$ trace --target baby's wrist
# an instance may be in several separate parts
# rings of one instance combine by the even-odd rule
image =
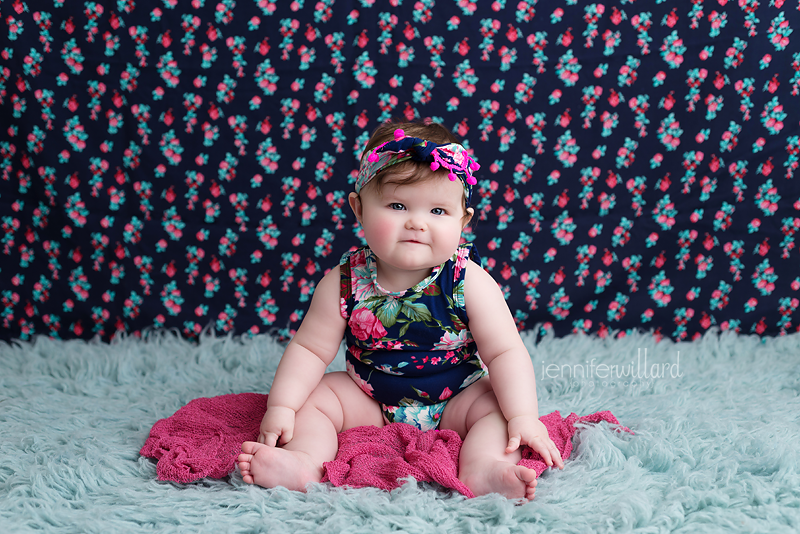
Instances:
[[[533,413],[530,413],[526,414],[518,414],[506,419],[510,423],[516,420],[522,420],[524,419],[531,418],[537,421],[539,420],[538,414]]]
[[[268,411],[272,410],[273,412],[281,410],[286,410],[290,411],[294,414],[298,410],[296,410],[291,407],[283,405],[272,405],[268,403],[267,410]]]

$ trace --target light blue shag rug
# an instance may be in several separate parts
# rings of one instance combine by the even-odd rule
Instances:
[[[145,341],[127,337],[108,344],[39,339],[34,342],[0,346],[0,532],[351,532],[355,533],[530,532],[797,532],[800,528],[800,334],[775,339],[711,334],[696,342],[678,344],[641,334],[614,341],[580,336],[544,339],[535,344],[526,338],[537,373],[541,413],[586,414],[608,409],[636,434],[617,433],[605,425],[581,428],[575,438],[575,450],[563,471],[546,472],[540,480],[535,501],[521,506],[495,495],[470,500],[413,480],[391,493],[373,489],[341,489],[317,484],[307,494],[245,485],[237,472],[225,480],[204,480],[188,486],[157,481],[155,463],[137,454],[153,425],[193,399],[240,392],[267,392],[283,347],[271,339],[204,338],[197,346],[164,332]],[[341,354],[333,366],[342,367]]]

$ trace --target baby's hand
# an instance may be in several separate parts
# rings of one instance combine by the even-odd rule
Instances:
[[[278,406],[268,408],[263,418],[260,427],[260,432],[258,438],[258,442],[271,446],[277,446],[279,442],[282,446],[292,440],[295,421],[295,411],[289,408]]]
[[[564,465],[559,450],[549,436],[547,429],[539,419],[531,415],[532,416],[521,416],[515,417],[508,421],[508,429],[509,441],[506,449],[506,453],[510,453],[516,450],[522,445],[527,445],[532,449],[540,454],[544,461],[549,466],[554,466],[563,469]]]

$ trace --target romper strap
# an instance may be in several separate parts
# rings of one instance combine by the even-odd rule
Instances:
[[[340,293],[341,301],[340,312],[343,318],[348,319],[352,305],[353,294],[352,291],[352,282],[350,259],[350,255],[346,255],[342,260],[339,266],[340,270]]]
[[[470,243],[469,245],[470,249],[470,254],[469,256],[472,261],[481,266],[482,262],[482,261],[479,253],[477,248],[474,244]]]
[[[458,319],[464,325],[468,325],[469,321],[466,311],[464,300],[464,288],[466,269],[461,267],[455,268],[451,261],[450,265],[452,269],[453,273],[452,277],[453,283],[452,289],[454,301],[452,309]],[[470,259],[480,266],[481,261],[476,248],[473,244],[469,243],[460,244],[457,251],[458,257]]]

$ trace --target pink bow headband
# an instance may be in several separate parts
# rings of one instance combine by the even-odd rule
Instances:
[[[437,171],[441,166],[448,170],[448,176],[451,181],[460,179],[464,187],[467,207],[470,205],[472,186],[478,182],[473,175],[481,166],[473,159],[462,145],[455,143],[441,144],[415,137],[406,137],[402,128],[394,131],[394,140],[384,143],[373,149],[362,163],[356,181],[355,188],[356,194],[382,170],[397,163],[411,159],[420,162],[430,162],[431,171]]]

